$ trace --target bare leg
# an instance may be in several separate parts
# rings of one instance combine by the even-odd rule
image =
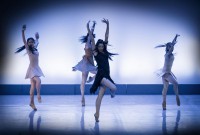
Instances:
[[[111,90],[111,98],[115,97],[115,92],[117,89],[118,88],[114,85],[116,84],[114,84],[109,80],[105,78],[103,78],[101,82],[101,84],[102,84],[107,87]]]
[[[82,106],[85,106],[85,100],[84,96],[85,86],[86,80],[88,76],[88,73],[90,72],[82,72],[82,81],[80,87],[81,92],[82,100],[81,99]]]
[[[33,78],[36,83],[36,87],[37,93],[38,102],[41,103],[42,102],[41,99],[40,91],[41,87],[41,79],[40,78],[36,76],[36,77]]]
[[[174,77],[170,74],[166,79],[168,79],[166,80],[173,84],[174,91],[176,96],[177,105],[180,106],[180,102],[178,90],[178,83]]]
[[[34,92],[35,86],[35,82],[33,78],[30,79],[31,84],[30,93],[30,105],[33,110],[37,110],[36,106],[35,108],[34,99]]]
[[[106,88],[105,86],[100,86],[100,88],[98,96],[96,100],[96,113],[94,114],[96,122],[99,122],[98,118],[99,120],[99,116],[100,112],[99,114],[100,110],[101,102],[105,92]]]
[[[163,85],[163,89],[162,93],[163,99],[163,103],[162,104],[163,110],[166,110],[166,96],[169,84],[170,83],[166,80],[165,75],[162,77]]]

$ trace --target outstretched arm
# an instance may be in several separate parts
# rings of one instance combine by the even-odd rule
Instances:
[[[89,27],[90,20],[89,22],[88,20],[87,27],[87,28],[89,35],[90,38],[92,43],[92,49],[95,56],[97,55],[97,52],[94,52],[95,48],[95,41],[91,31]]]
[[[173,39],[172,43],[173,47],[177,42],[177,37],[181,35],[176,34],[175,38]]]
[[[36,49],[38,47],[39,41],[38,42],[39,37],[39,33],[37,31],[35,34],[35,40],[36,38],[35,43],[35,45],[34,45]]]
[[[109,32],[109,23],[108,19],[103,18],[102,22],[105,23],[106,23],[107,26],[105,34],[105,42],[108,42]]]
[[[25,36],[26,25],[23,25],[22,28],[22,37],[25,47],[28,47]]]
[[[165,47],[167,46],[165,45],[158,45],[153,48]]]

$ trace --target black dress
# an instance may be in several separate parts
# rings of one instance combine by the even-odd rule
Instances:
[[[94,94],[97,90],[98,88],[101,84],[102,79],[104,78],[108,79],[113,83],[115,82],[111,79],[110,74],[109,60],[108,54],[104,53],[98,52],[99,53],[95,56],[94,57],[97,63],[97,67],[98,65],[97,69],[98,69],[95,79],[95,80],[91,88],[90,89],[90,94]]]

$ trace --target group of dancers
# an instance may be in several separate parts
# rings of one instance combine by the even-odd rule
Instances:
[[[88,21],[87,26],[87,35],[81,37],[80,41],[85,44],[85,53],[82,59],[76,66],[72,67],[72,71],[78,71],[82,72],[82,79],[80,87],[81,95],[81,102],[82,106],[85,106],[85,99],[84,95],[85,87],[85,83],[88,82],[94,81],[90,89],[90,94],[94,94],[99,87],[99,92],[96,101],[96,111],[94,115],[96,122],[99,122],[100,110],[101,102],[107,87],[110,91],[111,98],[115,98],[115,92],[117,88],[114,82],[110,76],[110,71],[109,60],[112,60],[111,56],[118,55],[114,53],[110,53],[107,49],[109,34],[109,23],[108,19],[102,19],[102,22],[106,24],[105,40],[100,39],[99,38],[95,44],[95,36],[94,31],[96,22],[94,20],[91,29],[90,26],[90,21]],[[38,64],[39,54],[38,50],[37,50],[39,35],[37,32],[35,35],[35,39],[31,37],[26,40],[25,35],[26,25],[22,25],[22,37],[24,44],[22,47],[17,48],[16,53],[18,53],[25,49],[26,49],[29,59],[30,63],[27,71],[25,79],[30,78],[31,87],[30,88],[30,107],[36,111],[37,109],[34,102],[34,91],[36,87],[37,93],[37,98],[39,103],[43,102],[42,101],[40,93],[41,83],[40,77],[44,75]],[[162,93],[163,99],[162,106],[163,110],[166,110],[166,96],[169,83],[173,84],[176,97],[177,105],[180,106],[180,101],[178,91],[178,83],[175,76],[171,71],[174,59],[173,50],[174,50],[174,46],[177,42],[177,37],[181,35],[177,34],[172,42],[168,42],[167,44],[163,45],[156,46],[155,48],[164,47],[166,52],[164,66],[159,74],[162,78],[163,84],[164,85]],[[95,75],[87,80],[89,72]],[[97,65],[96,67],[94,63],[94,58]]]

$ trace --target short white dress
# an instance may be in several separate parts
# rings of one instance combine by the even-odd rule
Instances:
[[[87,46],[87,44],[84,49],[85,51],[85,55],[84,55],[82,60],[80,62],[79,61],[77,65],[72,68],[75,70],[77,70],[83,72],[90,72],[94,74],[97,70],[97,68],[94,64],[94,60],[93,58],[91,46]]]
[[[30,63],[28,68],[27,71],[25,78],[26,79],[30,78],[30,79],[36,76],[40,77],[41,76],[45,77],[44,76],[44,75],[41,69],[38,64],[39,62],[38,57],[39,59],[39,53],[38,51],[34,51],[34,55],[29,49],[29,48],[26,47],[27,53],[28,54]]]
[[[171,74],[175,80],[176,79],[177,79],[175,75],[173,74],[171,70],[173,63],[174,59],[174,55],[173,55],[169,57],[169,56],[165,54],[165,58],[164,67],[160,69],[157,71],[156,72],[157,76],[160,77],[161,77],[167,73]]]

